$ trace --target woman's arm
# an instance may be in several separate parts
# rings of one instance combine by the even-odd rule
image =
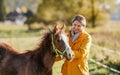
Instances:
[[[82,45],[81,43],[80,47],[77,47],[80,49],[76,50],[73,50],[74,54],[75,54],[75,58],[79,58],[83,57],[87,54],[89,54],[89,52],[91,44],[91,37],[87,37],[82,41]]]

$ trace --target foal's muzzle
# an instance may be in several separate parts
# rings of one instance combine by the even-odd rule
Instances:
[[[70,47],[69,50],[67,50],[65,54],[65,58],[69,61],[70,61],[74,58],[74,54],[72,50],[71,49]]]

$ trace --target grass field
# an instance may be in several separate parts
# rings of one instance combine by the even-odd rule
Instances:
[[[10,43],[11,44],[21,52],[24,52],[26,50],[30,50],[36,47],[37,45],[41,40],[41,38],[43,35],[44,29],[46,27],[40,24],[39,25],[41,26],[34,25],[35,27],[39,27],[40,30],[30,31],[28,31],[26,26],[9,25],[5,24],[4,26],[1,22],[0,25],[0,41],[5,41]],[[107,22],[103,25],[99,25],[98,27],[94,28],[89,28],[85,29],[92,35],[93,42],[95,45],[99,45],[100,47],[104,47],[108,49],[109,50],[120,51],[120,29],[119,31],[120,26],[120,22],[118,21],[109,21],[111,22]],[[120,58],[118,58],[120,55],[120,54],[114,53],[108,51],[104,51],[100,48],[92,46],[91,49],[90,54],[90,58],[96,59],[95,60],[114,68],[120,71]],[[92,75],[118,75],[120,74],[111,71],[95,64],[93,62],[89,61],[90,73]],[[60,75],[60,69],[62,65],[63,61],[59,61],[61,62],[55,62],[55,63],[53,67],[53,74],[56,75]],[[52,28],[52,26],[51,26],[48,28]],[[70,28],[67,25],[68,29]]]

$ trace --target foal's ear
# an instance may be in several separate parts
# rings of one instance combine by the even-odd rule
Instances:
[[[61,32],[62,30],[64,32],[66,28],[66,25],[64,23],[61,28]]]
[[[53,32],[56,33],[59,31],[59,27],[58,23],[56,23],[54,28]]]

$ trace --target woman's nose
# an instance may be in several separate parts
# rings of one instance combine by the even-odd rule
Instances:
[[[79,27],[76,26],[73,28],[77,29]]]

